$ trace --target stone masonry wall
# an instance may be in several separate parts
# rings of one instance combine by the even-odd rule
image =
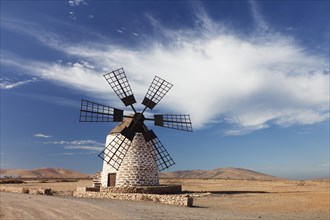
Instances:
[[[141,133],[137,133],[134,138],[130,147],[129,147],[118,171],[111,166],[105,161],[103,163],[103,167],[101,175],[101,187],[108,187],[108,173],[116,173],[116,186],[120,187],[129,186],[152,186],[159,185],[159,181],[158,170],[155,156],[152,152],[151,146],[146,143],[144,138]],[[116,137],[117,133],[110,133],[107,137],[105,147],[107,147],[112,140]]]
[[[0,192],[10,192],[19,193],[32,194],[37,195],[35,194],[46,195],[52,195],[52,193],[51,189],[37,188],[30,188],[18,187],[4,186],[0,186]]]
[[[142,134],[140,133],[136,133],[131,145],[126,154],[124,158],[117,174],[116,186],[152,186],[159,185],[159,181],[158,170],[155,156],[152,152],[151,146],[147,144]]]
[[[107,188],[102,187],[100,188],[100,192],[120,193],[136,193],[155,194],[177,194],[182,193],[182,186],[180,185],[159,185],[157,186],[136,186],[130,187],[132,186],[118,187],[105,187]],[[88,189],[85,190],[88,191]]]
[[[167,204],[175,205],[186,206],[190,207],[193,206],[193,197],[190,196],[186,194],[174,195],[168,195],[152,194],[130,193],[118,193],[104,192],[100,192],[86,191],[86,187],[77,187],[77,192],[76,190],[73,194],[74,197],[85,197],[89,198],[108,199],[129,200],[136,200],[149,201],[162,203]]]

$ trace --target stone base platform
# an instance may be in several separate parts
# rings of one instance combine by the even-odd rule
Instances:
[[[180,185],[158,185],[156,186],[135,186],[115,187],[102,187],[100,188],[100,192],[120,193],[134,193],[153,194],[177,194],[182,193],[182,186]]]
[[[114,187],[102,188],[99,190],[93,187],[77,187],[77,190],[73,192],[73,196],[76,197],[92,198],[105,199],[131,200],[137,200],[157,202],[167,204],[185,206],[189,207],[193,206],[193,197],[189,195],[185,194],[181,194],[181,185],[162,185],[158,186],[150,186],[128,187]]]

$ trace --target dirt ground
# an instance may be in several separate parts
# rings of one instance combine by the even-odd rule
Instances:
[[[167,205],[143,201],[129,201],[76,198],[69,196],[71,191],[75,190],[76,186],[91,186],[91,180],[83,180],[78,182],[62,183],[45,183],[31,182],[24,184],[24,187],[38,187],[51,188],[58,193],[53,196],[48,196],[8,193],[0,193],[0,218],[3,219],[307,219],[330,219],[330,181],[262,181],[232,180],[192,179],[194,180],[182,179],[176,180],[170,179],[165,180],[161,180],[161,184],[175,184],[180,183],[186,192],[194,195],[194,207],[190,208]],[[5,184],[12,186],[16,184]]]

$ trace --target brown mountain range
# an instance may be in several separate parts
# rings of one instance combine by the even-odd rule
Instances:
[[[272,176],[251,170],[240,168],[216,168],[218,169],[210,170],[187,170],[171,172],[166,172],[160,173],[160,177],[163,178],[188,178],[194,179],[222,179],[245,180],[278,180],[282,179],[274,176]]]
[[[87,178],[91,175],[84,174],[76,171],[59,168],[40,168],[38,169],[33,169],[29,170],[23,169],[0,169],[0,176],[3,177],[8,176],[6,177],[33,178]]]
[[[212,170],[186,170],[170,172],[160,172],[160,178],[178,178],[201,179],[222,179],[245,180],[280,180],[280,178],[268,175],[258,172],[246,169],[238,168],[219,168]],[[33,178],[87,178],[93,176],[93,175],[84,174],[76,171],[59,168],[42,168],[38,169],[33,169],[29,170],[23,169],[0,169],[0,177],[8,177]]]

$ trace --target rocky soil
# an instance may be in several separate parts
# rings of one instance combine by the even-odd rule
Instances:
[[[0,193],[0,215],[1,219],[307,219],[330,219],[329,204],[330,189],[329,181],[253,181],[225,180],[182,180],[162,180],[163,183],[182,182],[184,190],[188,191],[195,196],[194,201],[194,207],[190,208],[156,203],[145,201],[132,201],[110,200],[78,198],[74,198],[70,196],[52,196],[6,193]],[[56,183],[58,191],[62,184],[64,189],[72,189],[64,185],[67,183]],[[41,183],[29,184],[34,187],[40,187]],[[205,193],[199,193],[195,191],[202,191]],[[88,184],[83,181],[82,184]]]

